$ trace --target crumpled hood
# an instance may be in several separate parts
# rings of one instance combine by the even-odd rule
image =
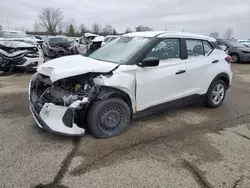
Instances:
[[[93,59],[79,55],[71,55],[73,56],[68,56],[59,58],[52,60],[49,61],[41,65],[37,68],[37,72],[44,75],[50,76],[51,81],[54,82],[61,79],[73,76],[75,76],[91,72],[96,72],[105,73],[110,71],[116,67],[118,66],[118,64],[101,61]]]
[[[36,47],[36,46],[23,41],[6,40],[5,40],[0,40],[0,45],[10,48],[19,48],[32,47]]]

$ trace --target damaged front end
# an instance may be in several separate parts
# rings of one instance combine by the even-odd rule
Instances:
[[[49,52],[48,52],[51,57],[59,57],[69,55],[74,55],[74,49],[70,44],[66,43],[67,44],[60,44],[50,45],[49,48]]]
[[[6,40],[4,41],[0,41],[0,70],[4,71],[5,72],[11,71],[13,67],[17,68],[32,69],[38,68],[36,67],[44,62],[43,56],[42,58],[40,52],[39,54],[39,49],[34,45],[25,42],[19,41],[10,41]]]
[[[78,76],[62,79],[52,83],[49,76],[42,75],[42,74],[37,73],[32,76],[30,83],[29,90],[29,96],[30,108],[33,115],[35,119],[37,124],[42,128],[55,133],[66,135],[77,135],[79,136],[84,135],[85,129],[85,117],[87,109],[91,102],[99,92],[99,86],[94,84],[93,79],[96,76],[90,73]]]

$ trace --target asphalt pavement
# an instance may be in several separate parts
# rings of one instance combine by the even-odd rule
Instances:
[[[57,187],[67,188],[126,187],[169,187],[174,188],[178,187],[193,188],[197,187],[213,188],[250,188],[250,182],[250,64],[233,64],[232,69],[234,73],[233,83],[222,106],[216,109],[207,109],[200,103],[169,111],[165,113],[134,120],[124,134],[110,139],[98,140],[87,133],[85,137],[71,137],[59,136],[42,130],[37,127],[28,108],[28,99],[27,95],[28,83],[31,74],[17,74],[9,76],[0,77],[0,156],[0,187],[16,187],[21,188],[34,187],[39,188],[46,187],[50,188]]]

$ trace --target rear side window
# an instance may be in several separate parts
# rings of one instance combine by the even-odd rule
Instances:
[[[106,37],[104,40],[104,42],[108,42],[110,38],[111,37]]]
[[[204,56],[203,44],[201,40],[191,39],[186,39],[186,43],[187,47],[188,57],[193,57]]]
[[[206,56],[210,55],[213,50],[213,48],[210,44],[209,42],[205,41],[203,41],[203,43],[205,55]]]
[[[110,41],[111,41],[117,38],[118,37],[111,37]]]
[[[161,60],[164,60],[176,58],[180,58],[180,44],[179,39],[165,39],[160,42],[154,47],[153,48],[147,55],[147,57],[153,57],[157,58]]]

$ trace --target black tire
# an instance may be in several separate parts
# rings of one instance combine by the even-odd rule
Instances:
[[[231,54],[232,59],[232,63],[239,63],[240,61],[239,55],[235,53]]]
[[[76,47],[75,48],[75,54],[79,54],[79,53]]]
[[[220,106],[223,102],[225,98],[226,94],[226,89],[227,91],[226,87],[227,89],[225,82],[223,80],[219,79],[214,81],[213,81],[210,86],[206,95],[205,104],[207,107],[212,108],[216,108]],[[214,97],[213,92],[216,86],[217,86],[219,85],[223,86],[224,90],[224,94],[221,98],[220,102],[216,103],[214,102],[213,97]]]
[[[127,127],[129,123],[131,114],[131,110],[126,102],[118,98],[111,98],[109,99],[97,101],[93,103],[88,111],[87,117],[87,121],[89,129],[92,134],[95,138],[109,138],[115,136],[117,136],[123,133]]]

